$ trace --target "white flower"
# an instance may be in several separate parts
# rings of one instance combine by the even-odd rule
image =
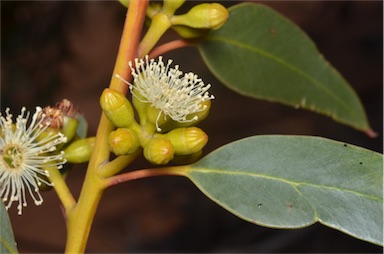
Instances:
[[[134,81],[134,86],[120,77],[121,76],[115,75],[129,85],[132,95],[144,102],[149,103],[154,107],[160,111],[157,118],[156,125],[157,129],[160,130],[158,123],[161,113],[171,118],[176,121],[181,123],[190,122],[197,120],[197,116],[191,119],[187,119],[188,115],[205,110],[207,106],[201,103],[215,98],[207,92],[211,85],[205,85],[199,77],[193,73],[187,73],[182,76],[183,72],[179,70],[178,64],[173,68],[169,68],[173,60],[169,60],[166,66],[164,64],[160,55],[158,63],[153,59],[149,60],[147,55],[145,60],[135,58],[135,68],[132,66],[132,62],[129,63]]]
[[[42,124],[45,117],[40,107],[36,107],[36,111],[32,117],[30,124],[27,127],[30,114],[23,106],[20,115],[16,118],[16,122],[13,124],[12,115],[7,107],[5,116],[0,115],[0,196],[6,204],[6,208],[9,209],[14,201],[18,201],[18,214],[22,214],[22,207],[27,205],[26,192],[28,192],[36,205],[42,204],[43,200],[38,187],[42,183],[53,185],[41,177],[49,177],[49,172],[43,168],[52,167],[56,167],[61,168],[65,162],[63,159],[63,153],[51,153],[56,150],[56,145],[66,142],[66,138],[61,133],[54,135],[48,135],[40,140],[38,139],[39,135],[47,129],[49,125]]]

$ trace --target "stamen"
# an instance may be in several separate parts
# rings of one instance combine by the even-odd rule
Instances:
[[[65,139],[61,133],[56,135],[50,135],[37,142],[37,137],[48,128],[48,125],[42,124],[42,122],[46,116],[40,112],[43,110],[38,106],[32,117],[31,122],[28,126],[27,124],[30,114],[23,106],[20,114],[16,118],[15,129],[12,125],[12,116],[8,107],[5,111],[5,117],[0,114],[0,127],[2,134],[0,138],[0,195],[5,204],[6,208],[9,209],[13,203],[17,201],[18,214],[22,214],[22,208],[27,206],[26,192],[30,195],[36,205],[40,205],[43,201],[38,186],[44,183],[48,185],[53,185],[41,177],[49,177],[48,171],[43,168],[52,166],[61,167],[65,162],[63,159],[63,153],[57,154],[51,154],[50,152],[56,150],[56,145],[63,143]]]
[[[142,59],[134,59],[134,67],[132,62],[129,62],[134,84],[130,83],[117,74],[114,75],[128,85],[132,95],[142,102],[149,103],[160,111],[156,121],[156,130],[160,130],[158,123],[161,113],[172,118],[175,121],[183,123],[195,121],[199,118],[196,116],[191,119],[187,119],[187,116],[205,110],[207,106],[202,106],[203,102],[214,99],[214,96],[208,94],[208,89],[212,86],[209,84],[206,86],[198,76],[192,73],[187,73],[183,76],[183,72],[179,71],[179,66],[175,64],[175,68],[171,68],[172,60],[168,60],[167,64],[165,65],[161,56],[158,59],[158,63],[146,56],[145,61]]]

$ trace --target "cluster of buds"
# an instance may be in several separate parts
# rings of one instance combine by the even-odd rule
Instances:
[[[39,136],[52,135],[49,133],[61,133],[66,137],[66,142],[57,147],[58,149],[63,151],[65,160],[70,163],[78,163],[87,162],[89,159],[94,145],[95,139],[94,137],[84,138],[85,134],[79,134],[81,128],[79,119],[82,117],[77,111],[72,102],[66,99],[64,99],[53,107],[48,106],[43,109],[40,115],[43,119],[43,123],[50,126]]]
[[[147,15],[153,22],[157,23],[156,31],[164,31],[170,27],[171,27],[182,37],[188,39],[196,38],[204,36],[209,30],[214,29],[214,30],[220,28],[225,23],[229,16],[228,11],[225,7],[218,3],[202,3],[195,6],[186,13],[175,15],[176,10],[180,8],[187,0],[165,0],[162,2],[154,1],[148,5]],[[128,8],[129,0],[118,0]]]
[[[78,116],[77,110],[73,106],[72,102],[64,98],[61,102],[57,103],[54,107],[48,106],[43,109],[37,117],[42,120],[42,124],[50,127],[41,135],[49,135],[50,132],[59,132],[63,134],[66,138],[69,143],[75,136],[79,125]]]
[[[171,60],[165,65],[160,56],[158,62],[153,59],[149,60],[148,56],[144,59],[137,59],[129,64],[132,72],[133,80],[133,85],[117,75],[116,77],[126,83],[131,91],[133,107],[125,95],[118,91],[108,88],[103,91],[100,100],[100,104],[107,118],[112,122],[116,129],[109,134],[109,148],[116,156],[132,154],[142,147],[145,158],[150,162],[156,165],[166,164],[173,160],[177,162],[190,161],[197,158],[201,155],[201,151],[208,141],[208,137],[204,131],[194,126],[208,115],[211,103],[210,102],[214,97],[207,92],[211,85],[205,85],[194,73],[187,73],[183,75],[178,66],[171,68]],[[136,111],[139,119],[136,121],[134,108]]]

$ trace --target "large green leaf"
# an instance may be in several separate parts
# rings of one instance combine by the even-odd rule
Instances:
[[[0,249],[0,253],[18,253],[13,233],[12,228],[8,214],[3,203],[4,202],[0,202]]]
[[[319,222],[360,239],[381,245],[383,244],[383,179],[382,166],[383,158],[381,154],[351,145],[317,137],[291,136],[276,136],[272,135],[248,138],[228,144],[218,149],[196,163],[182,168],[184,174],[193,181],[204,194],[229,211],[245,220],[264,226],[276,228],[300,228]]]
[[[357,129],[370,132],[370,128],[363,108],[359,99],[355,92],[340,74],[325,60],[309,37],[297,26],[270,8],[259,4],[243,3],[230,8],[229,20],[218,30],[213,30],[199,44],[199,50],[205,62],[216,77],[230,88],[241,94],[248,96],[277,102],[296,107],[300,107],[330,116],[337,121],[351,126]]]

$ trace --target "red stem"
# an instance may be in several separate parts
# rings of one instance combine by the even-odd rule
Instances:
[[[186,176],[186,170],[187,169],[182,166],[177,166],[179,167],[169,167],[159,168],[145,169],[137,170],[125,173],[118,175],[116,175],[106,179],[105,188],[113,186],[118,184],[121,183],[129,181],[148,177],[159,176],[165,176],[169,175],[180,176]]]

